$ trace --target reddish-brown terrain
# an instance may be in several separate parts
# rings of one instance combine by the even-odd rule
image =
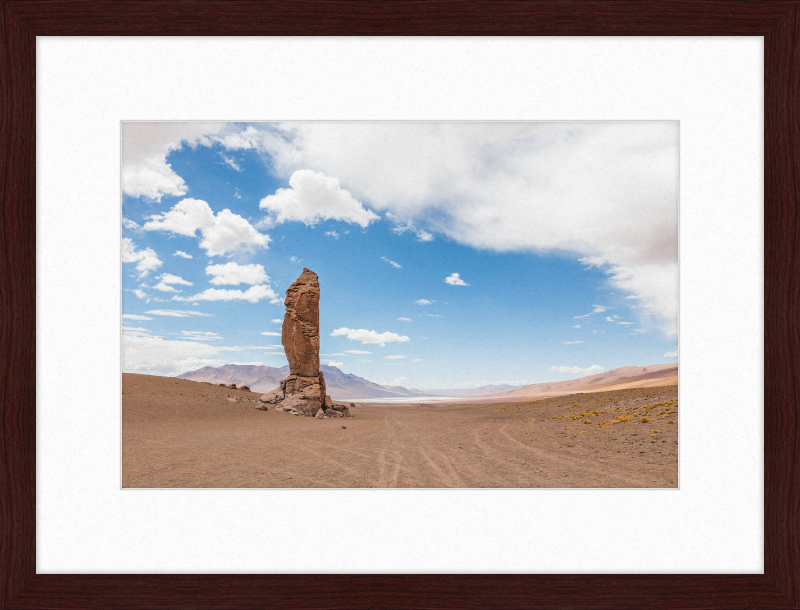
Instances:
[[[648,487],[676,487],[678,482],[678,414],[676,385],[578,394],[503,404],[449,404],[359,405],[351,409],[354,418],[329,420],[300,417],[275,411],[260,411],[253,408],[260,394],[175,378],[122,374],[122,487]]]

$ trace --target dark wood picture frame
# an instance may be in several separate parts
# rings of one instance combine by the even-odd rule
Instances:
[[[800,295],[800,0],[631,2],[615,0],[536,1],[504,0],[463,2],[450,0],[360,1],[142,0],[0,0],[2,117],[0,125],[0,519],[0,609],[69,608],[357,608],[380,607],[415,608],[800,608],[800,422],[798,415],[800,364],[798,360]],[[36,575],[36,273],[35,36],[225,35],[230,36],[300,35],[765,36],[765,234],[764,575],[631,575]]]

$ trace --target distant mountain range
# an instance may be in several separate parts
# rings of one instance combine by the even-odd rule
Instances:
[[[630,366],[615,369],[594,375],[566,381],[531,384],[526,386],[490,385],[467,389],[438,389],[423,391],[396,386],[381,385],[351,374],[346,374],[336,367],[325,365],[319,366],[325,376],[328,393],[335,400],[357,400],[402,398],[417,399],[436,396],[469,399],[493,399],[522,400],[529,398],[561,395],[578,392],[606,391],[619,389],[671,385],[678,384],[678,364],[661,364],[642,367]],[[279,368],[265,366],[228,364],[220,367],[206,367],[181,374],[178,378],[193,381],[245,385],[258,392],[268,392],[278,386],[280,381],[289,375],[289,365]]]
[[[220,367],[206,367],[181,374],[178,378],[201,382],[206,381],[216,384],[223,383],[227,384],[248,385],[253,391],[268,392],[277,387],[280,381],[289,375],[289,365],[279,368],[265,366],[228,364]],[[351,374],[346,374],[336,367],[321,364],[320,368],[324,374],[328,394],[335,400],[391,398],[412,398],[430,394],[414,389],[409,389],[399,386],[381,385]]]

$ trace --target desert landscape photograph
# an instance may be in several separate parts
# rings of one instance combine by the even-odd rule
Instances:
[[[121,482],[122,488],[677,488],[679,484],[678,313],[679,124],[675,122],[122,122],[121,127],[122,243]]]

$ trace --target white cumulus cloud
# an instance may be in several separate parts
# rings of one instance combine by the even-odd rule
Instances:
[[[238,285],[243,283],[252,285],[261,284],[269,280],[262,265],[258,264],[251,264],[241,265],[234,262],[229,263],[213,265],[206,267],[206,274],[213,276],[209,283],[216,285]]]
[[[367,202],[374,211],[383,213],[402,231],[417,228],[440,234],[471,247],[496,251],[558,251],[586,261],[608,275],[610,286],[638,300],[637,314],[655,319],[666,334],[675,334],[677,327],[678,161],[679,126],[676,121],[608,122],[421,123],[363,123],[305,122],[273,124],[236,135],[240,143],[268,154],[279,177],[310,170],[338,178],[358,201]]]
[[[358,350],[345,350],[345,353],[353,355],[371,355],[372,353],[373,352]]]
[[[266,336],[275,336],[279,337],[283,335],[282,334],[278,332],[269,331],[265,331],[260,333],[260,334]]]
[[[408,357],[404,355],[390,355],[384,357],[385,359],[394,360],[404,359]]]
[[[436,301],[433,301],[425,299],[418,299],[420,300],[415,300],[415,303],[419,305],[429,305]]]
[[[597,365],[593,365],[586,368],[582,368],[575,366],[570,367],[566,366],[550,366],[551,370],[563,373],[569,373],[587,376],[599,373],[605,370],[604,367]]]
[[[184,146],[210,145],[212,141],[209,136],[215,134],[223,127],[223,123],[166,122],[125,122],[121,124],[121,174],[122,190],[125,195],[160,201],[163,195],[178,196],[185,195],[188,190],[185,182],[165,160],[171,151],[178,150]]]
[[[351,329],[344,327],[332,331],[331,336],[346,336],[349,340],[361,342],[363,344],[378,344],[383,346],[387,343],[400,342],[406,342],[411,340],[408,336],[402,336],[394,333],[388,332],[379,333],[373,330],[359,329]]]
[[[136,269],[140,278],[146,277],[149,273],[163,264],[163,263],[152,248],[137,250],[134,242],[129,238],[122,238],[122,263],[136,263]]]
[[[308,122],[261,124],[254,126],[183,124],[134,124],[140,130],[131,154],[123,127],[123,181],[126,194],[162,193],[184,195],[186,186],[165,162],[166,154],[184,145],[205,145],[212,140],[231,150],[252,149],[268,157],[277,176],[290,181],[290,188],[271,196],[275,215],[306,222],[340,215],[365,227],[380,212],[400,233],[413,230],[420,239],[432,239],[434,232],[474,248],[503,252],[560,252],[577,258],[607,274],[610,288],[633,298],[634,313],[669,336],[677,334],[678,297],[677,248],[678,229],[678,123],[673,121],[613,122],[360,123]],[[154,172],[153,187],[135,187],[128,166]],[[297,190],[291,181],[297,174]]]
[[[678,349],[676,348],[677,349],[668,352],[664,354],[664,357],[674,358],[678,357]]]
[[[283,319],[272,319],[271,322],[279,324],[281,324],[283,323]]]
[[[338,178],[333,177],[307,169],[301,169],[293,172],[289,180],[290,188],[279,188],[274,195],[270,195],[261,200],[260,207],[275,215],[275,222],[298,221],[308,224],[314,224],[322,220],[337,220],[359,225],[364,229],[370,222],[380,219],[378,215],[367,209],[345,189],[341,188]]]
[[[270,240],[269,236],[258,232],[248,221],[227,209],[224,209],[215,215],[208,203],[202,200],[188,198],[180,201],[170,210],[160,215],[153,215],[142,228],[147,231],[159,230],[196,238],[196,234],[199,230],[201,239],[199,246],[207,251],[208,256],[215,256],[229,254],[242,249],[267,248]]]
[[[342,362],[337,362],[332,360],[328,362],[327,363],[328,366],[336,367],[340,367],[344,365],[344,363]]]
[[[122,318],[124,319],[135,320],[140,321],[153,320],[153,318],[148,316],[135,314],[122,314]]]
[[[443,280],[448,284],[456,286],[468,286],[470,285],[460,278],[460,273],[453,273],[448,277]]]
[[[173,256],[178,256],[187,259],[193,259],[193,256],[184,252],[179,250],[174,253]]]

